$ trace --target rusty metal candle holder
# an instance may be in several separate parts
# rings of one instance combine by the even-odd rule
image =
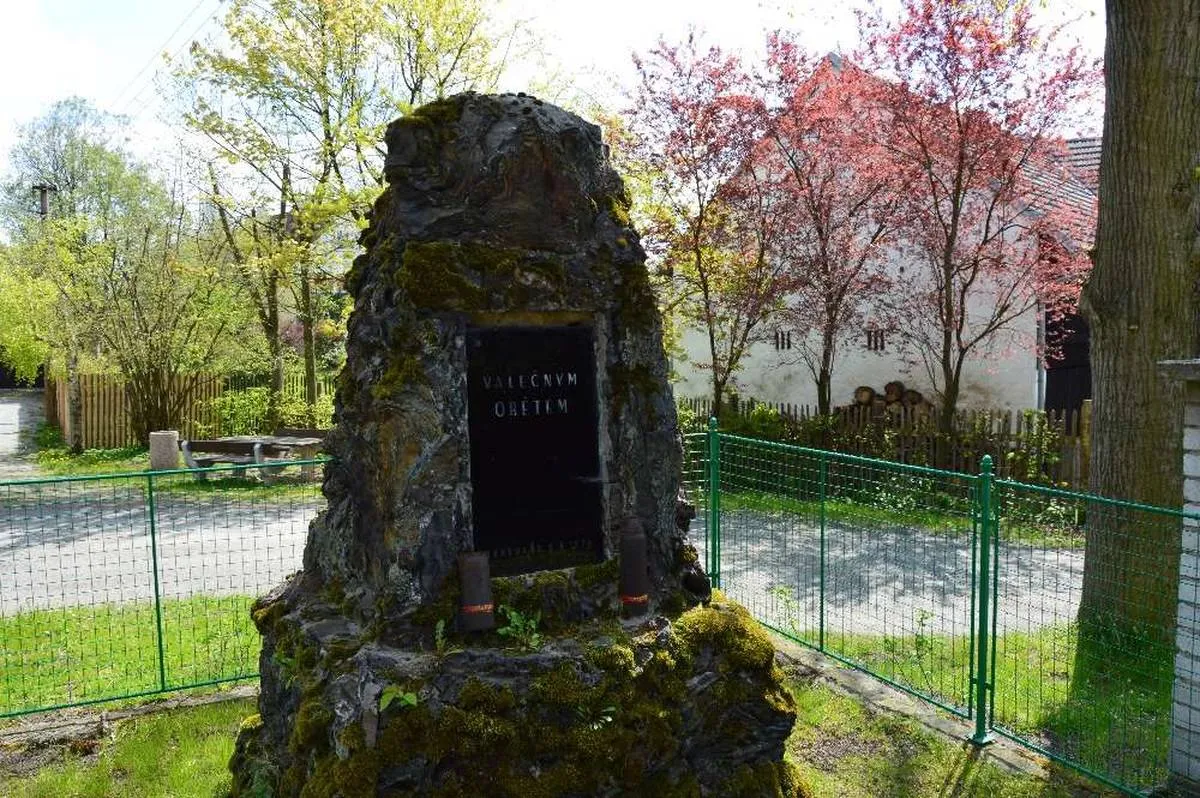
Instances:
[[[462,597],[459,613],[459,629],[465,632],[478,632],[493,629],[495,625],[493,604],[490,580],[490,566],[487,552],[469,552],[460,554],[458,558]]]
[[[650,586],[646,537],[640,521],[631,518],[625,521],[622,528],[620,550],[621,561],[619,593],[624,614],[632,616],[645,614],[649,608],[649,590]]]

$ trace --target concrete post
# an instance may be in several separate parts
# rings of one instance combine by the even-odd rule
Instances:
[[[172,470],[180,467],[179,435],[178,431],[170,430],[168,431],[157,431],[149,433],[150,465],[151,470]]]
[[[1200,520],[1183,519],[1176,641],[1176,651],[1169,767],[1174,795],[1200,797]],[[1184,507],[1185,512],[1200,514],[1200,360],[1167,361],[1160,364],[1163,371],[1185,382],[1183,441]]]

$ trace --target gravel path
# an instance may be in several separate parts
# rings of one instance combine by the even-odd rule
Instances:
[[[973,568],[969,525],[958,535],[935,535],[913,528],[878,526],[866,529],[830,522],[826,532],[824,625],[827,634],[910,635],[920,632],[943,635],[968,635],[971,629]],[[796,516],[739,510],[722,513],[722,580],[727,593],[746,605],[757,616],[783,627],[815,632],[819,626],[821,606],[820,529]],[[1083,551],[1000,544],[995,608],[999,633],[1023,632],[1073,620],[1079,604],[1083,565]],[[693,529],[703,530],[703,516],[693,521]]]

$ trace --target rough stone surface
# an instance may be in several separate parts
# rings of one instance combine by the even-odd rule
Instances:
[[[425,107],[388,127],[387,189],[377,202],[347,284],[355,300],[327,451],[336,458],[326,469],[327,511],[311,525],[302,572],[254,606],[254,620],[262,636],[260,714],[244,724],[232,763],[235,795],[794,796],[802,792],[782,754],[795,714],[768,640],[743,610],[711,594],[686,531],[694,510],[676,505],[681,457],[658,316],[620,178],[610,169],[597,127],[529,96],[464,94]],[[456,632],[457,554],[474,549],[465,343],[471,327],[562,325],[589,325],[595,345],[603,550],[599,563],[491,579],[495,605],[510,608],[494,632],[466,637]],[[648,617],[622,622],[618,591],[619,529],[633,518],[646,532],[651,587]]]
[[[172,470],[180,467],[179,431],[171,430],[169,431],[157,431],[149,433],[150,466],[151,470]]]

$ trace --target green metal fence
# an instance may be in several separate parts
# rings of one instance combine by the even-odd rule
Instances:
[[[696,541],[713,582],[773,629],[971,721],[977,744],[1004,735],[1130,793],[1152,789],[1166,779],[1175,628],[1081,629],[1078,617],[1089,534],[1099,541],[1123,539],[1139,556],[1125,574],[1092,574],[1093,598],[1120,595],[1123,601],[1162,601],[1164,592],[1149,575],[1168,573],[1173,554],[1140,542],[1178,538],[1184,513],[994,478],[986,458],[977,474],[938,470],[722,434],[713,425],[708,432],[685,436],[684,482],[705,535]],[[323,505],[317,477],[321,461],[308,461],[264,484],[254,469],[212,468],[205,482],[190,470],[0,482],[0,718],[256,677],[260,642],[246,612],[251,601],[300,567],[308,524]]]
[[[250,603],[300,567],[308,524],[323,505],[319,480],[323,459],[273,467],[265,476],[257,468],[221,467],[205,469],[206,480],[187,470],[0,482],[0,719],[45,710],[142,696],[256,677],[261,643],[247,613]]]
[[[1166,781],[1175,628],[1100,629],[1081,637],[1078,615],[1083,589],[1087,533],[1137,541],[1178,537],[1184,513],[994,478],[989,457],[975,474],[938,470],[746,438],[719,432],[713,423],[708,433],[685,435],[684,483],[705,533],[699,543],[714,584],[747,607],[766,626],[973,722],[972,740],[982,745],[1000,734],[1133,795]],[[1137,581],[1145,593],[1131,600],[1169,600],[1170,553],[1144,547],[1135,566],[1145,572]],[[1104,603],[1107,591],[1128,593],[1128,587],[1096,577],[1091,598]],[[1163,574],[1159,590],[1148,573]]]

